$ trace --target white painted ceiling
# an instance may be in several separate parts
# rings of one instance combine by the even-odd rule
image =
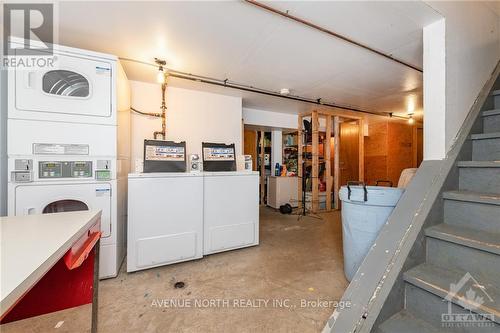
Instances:
[[[59,40],[61,44],[114,54],[120,57],[152,62],[154,57],[166,58],[168,67],[177,70],[236,82],[274,91],[287,87],[294,94],[381,112],[404,112],[409,97],[416,99],[416,109],[422,109],[422,74],[414,70],[295,22],[240,1],[131,2],[127,1],[103,2],[81,2],[71,1],[59,3]],[[271,1],[266,4],[294,15],[385,52],[422,68],[422,28],[441,17],[423,2],[367,2],[301,1],[283,2]],[[296,113],[307,109],[311,105],[246,93],[228,91],[229,94],[240,94],[244,100],[244,106],[275,111]],[[141,64],[123,61],[129,80],[155,81],[155,69]],[[176,84],[188,85],[176,80]]]

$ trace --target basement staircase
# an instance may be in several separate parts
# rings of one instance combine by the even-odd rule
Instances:
[[[379,325],[374,331],[379,333],[426,332],[500,332],[500,90],[492,92],[495,109],[482,112],[483,133],[471,135],[472,147],[472,160],[458,162],[459,181],[458,190],[443,192],[443,216],[442,223],[424,229],[426,250],[425,262],[403,273],[404,285],[404,309]]]

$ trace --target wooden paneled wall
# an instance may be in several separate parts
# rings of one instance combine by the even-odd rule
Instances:
[[[244,130],[244,154],[247,155],[251,155],[252,157],[252,166],[254,171],[258,170],[257,169],[257,131],[253,130]]]
[[[369,134],[365,139],[365,182],[370,185],[374,185],[376,180],[384,180],[388,179],[387,166],[388,125],[386,121],[373,123],[368,124]]]
[[[414,126],[405,123],[392,121],[379,121],[381,122],[371,123],[368,126],[369,135],[364,139],[365,155],[365,182],[370,185],[375,185],[377,180],[391,180],[396,187],[402,170],[406,168],[417,167],[414,155],[415,149],[419,148],[418,145],[422,145],[422,140],[415,140],[414,130]]]
[[[413,141],[414,145],[413,150],[414,165],[418,166],[422,163],[423,159],[423,126],[421,125],[415,125],[413,129]],[[415,145],[416,142],[416,147]]]
[[[357,122],[353,121],[351,122],[345,122],[340,124],[340,166],[340,186],[346,185],[348,181],[355,181],[359,180],[359,126]]]
[[[413,150],[412,146],[413,142],[413,128],[410,124],[395,122],[388,122],[387,147],[387,173],[388,179],[392,181],[396,187],[403,169],[414,167],[413,166]]]

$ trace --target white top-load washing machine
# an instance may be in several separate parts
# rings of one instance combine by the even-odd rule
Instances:
[[[165,173],[141,173],[129,174],[128,185],[128,195],[129,199],[128,214],[127,271],[130,272],[199,258],[203,257],[203,173],[171,172]]]
[[[88,209],[102,209],[102,236],[100,254],[100,278],[115,277],[125,255],[125,240],[127,181],[130,153],[130,91],[128,81],[120,64],[115,56],[61,46],[54,45],[54,68],[16,69],[8,72],[7,92],[8,100],[7,144],[9,181],[8,190],[8,215],[33,214]],[[13,43],[23,43],[18,40]]]
[[[247,171],[228,171],[226,172],[203,172],[203,201],[204,245],[203,254],[206,255],[234,249],[252,246],[259,244],[259,172]]]
[[[127,271],[129,272],[201,258],[205,255],[258,245],[259,241],[259,173],[250,171],[230,171],[226,172],[191,172],[137,173],[129,174],[128,189],[128,214]]]

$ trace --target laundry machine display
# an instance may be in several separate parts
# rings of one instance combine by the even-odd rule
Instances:
[[[39,178],[85,178],[92,177],[92,161],[39,161]]]
[[[110,180],[115,178],[116,170],[116,165],[113,160],[107,159],[99,159],[86,157],[85,160],[78,160],[83,157],[73,156],[65,156],[65,160],[47,160],[47,156],[29,156],[33,158],[10,159],[8,162],[10,173],[10,181],[14,183],[45,181],[58,181],[69,180],[73,181],[86,180],[92,180],[94,179],[104,181]],[[53,157],[62,158],[58,156],[48,156]]]

